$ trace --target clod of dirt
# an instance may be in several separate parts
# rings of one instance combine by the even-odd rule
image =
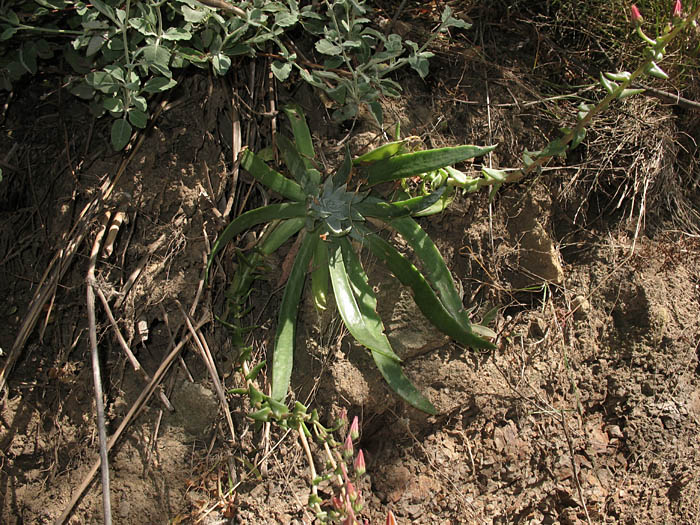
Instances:
[[[378,311],[385,324],[387,336],[394,350],[401,359],[406,360],[446,346],[450,341],[449,337],[438,331],[425,317],[416,304],[409,290],[401,286],[397,279],[383,269],[377,268],[373,272],[379,280],[377,285],[378,293]]]
[[[523,196],[511,197],[504,199],[508,215],[507,227],[508,233],[508,247],[511,251],[507,257],[511,266],[515,270],[508,276],[514,288],[526,288],[544,283],[561,284],[564,280],[564,273],[560,260],[560,256],[553,240],[547,229],[547,224],[551,215],[551,200],[545,196],[537,197],[538,194],[547,195],[534,189]]]
[[[182,428],[189,435],[195,437],[201,437],[216,419],[219,407],[215,394],[205,386],[199,383],[182,382],[173,396],[172,403],[176,411],[169,415],[165,420],[169,425]]]

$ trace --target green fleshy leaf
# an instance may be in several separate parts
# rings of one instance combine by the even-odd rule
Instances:
[[[391,203],[388,203],[374,197],[368,197],[362,202],[355,205],[358,212],[364,216],[374,217],[384,219],[389,219],[408,216],[422,212],[429,208],[439,201],[447,189],[444,185],[436,191],[428,195],[416,197]]]
[[[286,397],[290,382],[293,365],[293,356],[297,317],[302,292],[304,285],[307,268],[314,252],[316,243],[320,241],[318,236],[310,233],[303,239],[298,253],[296,257],[285,288],[279,313],[272,364],[271,393],[271,398],[276,401],[282,402]]]
[[[492,169],[494,168],[483,167],[481,171],[487,179],[502,183],[506,181],[508,176],[506,170]]]
[[[265,422],[269,421],[272,411],[269,406],[266,406],[261,409],[250,414],[249,415],[250,418],[256,421]]]
[[[398,362],[400,358],[394,353],[389,342],[384,333],[384,326],[376,311],[376,298],[357,256],[352,249],[347,237],[334,238],[330,248],[329,267],[331,281],[338,310],[345,325],[353,336],[360,344],[389,358]]]
[[[174,79],[161,76],[158,77],[155,77],[147,81],[143,89],[148,93],[156,93],[166,91],[178,84]]]
[[[94,35],[89,40],[86,52],[86,56],[90,57],[94,55],[102,48],[106,41],[103,35]]]
[[[408,63],[419,75],[422,79],[426,78],[429,72],[429,61],[427,56],[413,55],[408,58]]]
[[[631,77],[631,73],[627,72],[620,72],[614,73],[610,72],[606,72],[605,75],[607,78],[613,81],[619,82],[623,82],[629,80]]]
[[[169,27],[162,36],[165,40],[177,41],[188,40],[192,39],[192,34],[184,28],[174,27]]]
[[[320,311],[326,310],[327,306],[327,302],[329,278],[329,261],[328,246],[327,242],[321,240],[317,243],[313,259],[312,278],[312,293],[316,309]]]
[[[204,8],[196,10],[191,8],[184,4],[181,8],[183,16],[186,22],[195,23],[199,23],[203,21],[209,14]]]
[[[561,139],[555,139],[548,144],[541,153],[542,156],[549,157],[556,157],[554,156],[564,157],[566,156],[567,146]]]
[[[453,164],[486,154],[493,150],[497,146],[489,146],[485,147],[469,145],[435,149],[397,155],[375,163],[367,168],[367,178],[370,185],[428,173]]]
[[[413,249],[416,255],[422,262],[422,266],[425,270],[429,281],[433,287],[437,290],[439,299],[453,318],[457,320],[466,331],[471,331],[471,324],[462,303],[462,299],[457,291],[451,274],[439,251],[432,240],[414,219],[409,216],[391,220],[388,224],[397,230]],[[480,340],[471,345],[475,348],[493,348],[492,344],[484,340]]]
[[[80,98],[85,100],[89,100],[93,98],[95,94],[95,90],[85,82],[80,82],[72,87],[70,90],[71,93]]]
[[[402,284],[411,288],[415,302],[425,317],[441,331],[460,343],[473,348],[494,348],[491,344],[474,334],[470,324],[465,325],[461,323],[448,311],[422,273],[390,244],[376,234],[369,233],[362,237],[362,242],[368,246],[374,255],[384,263],[399,280]]]
[[[148,120],[148,115],[144,112],[135,108],[133,108],[128,111],[128,118],[131,123],[138,128],[143,129],[146,127]]]
[[[307,168],[303,160],[295,146],[286,136],[279,134],[277,137],[277,145],[287,168],[297,182],[303,187],[305,187],[308,177]]]
[[[244,150],[241,154],[241,166],[258,180],[274,191],[289,199],[299,202],[305,202],[306,196],[300,185],[268,167],[265,163],[249,150]]]
[[[93,87],[93,88],[106,94],[116,94],[119,89],[119,84],[118,80],[108,73],[103,71],[95,71],[97,72],[89,73],[85,78],[87,84]]]
[[[387,143],[364,154],[352,160],[353,165],[360,165],[371,164],[393,156],[399,153],[405,144],[407,140],[398,140],[398,141]]]
[[[622,100],[631,96],[637,95],[645,92],[645,89],[641,88],[637,88],[633,89],[626,89],[622,90],[622,91],[618,97],[619,100]]]
[[[235,218],[224,230],[215,243],[213,247],[207,263],[206,272],[208,274],[215,256],[232,240],[239,234],[251,227],[261,223],[270,222],[278,219],[305,218],[306,211],[306,207],[304,203],[281,203],[279,204],[274,204],[248,211]]]
[[[170,76],[169,68],[169,64],[171,53],[167,48],[161,45],[147,45],[142,50],[142,55],[145,62],[151,70],[166,76]]]
[[[272,62],[271,67],[272,72],[277,79],[281,82],[287,81],[292,69],[292,63],[288,62],[283,62],[276,60]]]
[[[320,53],[327,55],[333,56],[340,55],[343,51],[341,47],[333,43],[327,39],[324,38],[317,41],[315,45],[315,49]]]
[[[664,79],[669,79],[668,75],[654,62],[651,62],[646,71],[646,73],[657,78]]]
[[[601,84],[608,93],[612,93],[620,86],[614,82],[605,77],[601,72],[599,79]]]
[[[122,99],[114,97],[105,98],[102,103],[104,108],[113,113],[117,113],[123,111],[124,108]]]
[[[306,123],[305,116],[300,106],[296,105],[287,105],[283,109],[290,122],[296,146],[303,157],[306,164],[307,168],[312,168],[313,164],[312,160],[316,157],[310,131]]]
[[[214,70],[217,75],[221,76],[225,75],[230,67],[231,63],[230,57],[222,53],[216,53],[212,58],[212,65]]]
[[[584,127],[579,129],[574,133],[574,134],[573,138],[570,144],[570,150],[574,150],[584,139],[586,136],[586,128]]]
[[[411,405],[420,410],[429,414],[434,415],[437,411],[430,401],[426,398],[420,392],[405,375],[400,365],[395,361],[385,356],[383,353],[372,351],[372,356],[378,369],[393,391]]]
[[[380,103],[376,101],[368,102],[369,109],[376,121],[381,128],[383,125],[383,111]]]

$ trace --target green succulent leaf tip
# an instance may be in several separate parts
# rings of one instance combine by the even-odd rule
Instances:
[[[365,217],[356,209],[356,205],[366,198],[366,193],[360,193],[347,190],[347,184],[335,186],[332,178],[328,177],[324,183],[320,197],[311,197],[308,209],[308,216],[314,220],[314,228],[317,221],[323,223],[325,230],[335,236],[347,235],[352,229],[353,222],[363,222]]]

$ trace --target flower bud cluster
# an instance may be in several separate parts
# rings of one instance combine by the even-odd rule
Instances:
[[[335,493],[330,500],[331,509],[328,513],[328,521],[339,522],[343,525],[354,525],[369,524],[366,520],[360,522],[357,515],[363,509],[363,498],[358,485],[359,480],[366,472],[366,464],[363,450],[359,449],[356,454],[353,442],[359,440],[359,418],[355,415],[348,429],[347,414],[343,410],[338,422],[338,428],[341,432],[347,429],[346,435],[339,452],[335,452],[338,465],[334,474],[338,482]],[[348,472],[352,465],[351,473]]]

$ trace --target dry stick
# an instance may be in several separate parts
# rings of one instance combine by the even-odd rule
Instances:
[[[121,226],[126,218],[126,202],[122,202],[112,218],[109,226],[109,230],[104,244],[102,253],[105,258],[110,257],[114,248],[114,242]]]
[[[490,91],[489,86],[488,77],[485,73],[484,80],[487,112],[488,132],[488,144],[492,144],[492,140],[493,134],[492,129],[491,108]],[[492,256],[495,256],[495,251],[493,227],[493,206],[492,199],[489,199],[488,207],[489,215],[489,236]],[[493,158],[492,151],[488,153],[489,168],[493,168]],[[483,38],[483,25],[481,25],[480,32],[480,37],[482,49],[485,49]]]
[[[150,463],[151,457],[156,448],[159,431],[163,416],[164,411],[161,407],[158,412],[158,414],[152,435],[152,437],[146,458],[146,466]],[[166,392],[160,392],[164,395],[168,396],[172,394],[177,373],[175,372],[170,375],[168,383],[166,388]],[[181,356],[179,356],[180,360]]]
[[[222,213],[224,219],[227,219],[232,211],[237,190],[239,174],[239,155],[242,148],[242,141],[241,130],[240,113],[234,96],[231,100],[232,139],[232,172],[231,191],[224,210]]]
[[[570,383],[575,395],[578,414],[581,425],[583,421],[583,410],[577,385],[573,376],[566,349],[566,341],[563,326],[557,319],[553,301],[549,301],[554,321],[559,329],[561,339],[564,364],[568,373]],[[559,411],[561,416],[561,421],[569,449],[574,479],[577,487],[578,495],[586,516],[588,524],[591,525],[591,521],[583,493],[579,476],[579,470],[576,464],[572,440],[569,434],[566,419],[565,412],[563,409]]]
[[[94,242],[89,262],[86,284],[87,304],[87,313],[89,329],[90,348],[95,395],[100,454],[104,520],[105,525],[112,525],[110,491],[109,468],[103,394],[97,345],[95,303],[95,267],[102,239],[106,231],[109,216],[105,216]]]
[[[145,134],[141,133],[135,143],[129,155],[123,159],[112,181],[108,179],[101,186],[99,194],[83,208],[67,237],[66,246],[57,252],[46,269],[30,303],[28,311],[18,332],[12,347],[0,372],[0,392],[5,388],[8,376],[20,355],[25,344],[36,324],[44,306],[53,296],[58,284],[70,266],[77,251],[86,236],[92,220],[97,214],[102,204],[112,193],[117,183],[136,154],[143,142]],[[152,117],[152,122],[156,119],[162,110],[162,103]]]
[[[129,359],[135,372],[139,373],[145,381],[147,383],[152,379],[143,368],[138,360],[130,349],[120,330],[109,306],[107,299],[101,289],[97,288],[95,290],[97,295],[101,301],[111,325],[114,331],[119,344]],[[162,389],[159,389],[159,397],[167,409],[172,412],[174,409]]]
[[[119,298],[115,303],[115,307],[118,308],[122,305],[131,289],[138,279],[153,253],[166,241],[166,234],[163,234],[147,247],[147,252],[138,263],[135,270],[130,275],[127,281],[123,287]]]
[[[190,334],[185,334],[183,338],[173,349],[163,361],[149,383],[143,390],[115,432],[110,438],[107,444],[107,448],[108,452],[112,449],[119,438],[126,428],[136,416],[145,403],[149,400],[156,388],[171,365],[191,336]],[[75,506],[91,482],[100,465],[101,461],[97,460],[93,465],[62,514],[55,523],[61,525],[67,520]],[[211,321],[211,317],[208,312],[201,320],[194,325],[195,330],[198,330]]]
[[[189,314],[184,309],[179,301],[175,301],[184,317],[186,324],[192,335],[196,346],[208,370],[212,380],[223,411],[230,429],[232,440],[235,440],[236,435],[226,396],[222,385],[212,356],[205,339],[194,327]]]
[[[209,6],[209,7],[222,9],[230,12],[241,18],[246,19],[247,17],[246,13],[240,8],[228,3],[224,0],[200,0],[202,4]]]
[[[676,94],[664,91],[648,86],[640,84],[634,84],[633,87],[644,89],[646,95],[653,96],[667,103],[673,104],[688,110],[695,111],[700,111],[700,102],[688,99]]]
[[[222,498],[227,498],[234,494],[238,487],[247,481],[249,475],[257,470],[260,465],[269,458],[269,457],[284,441],[289,434],[294,430],[288,428],[269,452],[262,457],[253,467],[246,472],[244,472],[240,479],[225,493],[222,496]],[[203,513],[195,522],[195,524],[201,523],[210,513],[217,509],[219,504],[217,502]]]
[[[4,389],[9,374],[20,355],[25,344],[36,324],[42,312],[44,305],[51,299],[58,283],[69,267],[73,257],[84,238],[89,224],[89,220],[81,222],[80,229],[68,242],[66,247],[58,252],[51,261],[44,273],[36,291],[31,301],[27,312],[6,360],[0,372],[0,392]],[[96,198],[83,209],[83,216],[89,216],[90,221],[96,212],[97,200]]]
[[[561,420],[564,432],[567,442],[569,450],[573,472],[573,477],[574,477],[580,501],[583,507],[588,524],[592,525],[591,519],[587,507],[579,477],[579,470],[576,464],[572,440],[569,434],[564,411],[563,409],[561,412]]]
[[[168,333],[170,342],[173,347],[175,344],[175,339],[172,331],[170,327],[168,314],[164,307],[162,303],[159,303],[159,306],[163,315],[163,320],[166,326]],[[194,379],[191,374],[184,360],[181,355],[178,358],[180,364],[184,371],[187,376],[188,380],[192,383],[194,383]]]

